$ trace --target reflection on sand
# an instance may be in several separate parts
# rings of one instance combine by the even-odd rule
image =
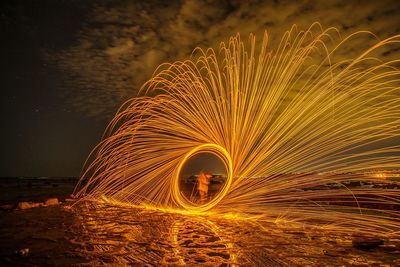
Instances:
[[[81,219],[84,237],[84,253],[91,255],[94,259],[90,264],[115,263],[119,264],[138,263],[152,263],[169,264],[190,265],[201,263],[226,266],[235,266],[237,251],[215,222],[197,217],[169,214],[139,209],[107,205],[101,206],[88,203],[83,203],[74,207]]]
[[[236,266],[237,250],[235,250],[234,245],[224,234],[215,223],[207,219],[186,218],[186,219],[176,220],[171,228],[171,242],[174,246],[173,250],[175,254],[179,259],[179,263],[182,264],[192,265],[200,263],[206,263],[214,265],[224,265]]]
[[[376,264],[380,265],[396,263],[400,264],[399,258],[400,252],[399,240],[385,240],[385,245],[372,253],[358,250],[352,247],[352,236],[348,233],[328,231],[317,231],[313,229],[287,227],[271,223],[262,224],[252,221],[217,218],[210,216],[193,216],[105,204],[86,202],[80,202],[72,208],[73,213],[77,216],[81,226],[73,242],[79,243],[82,249],[77,253],[87,259],[90,265],[96,266],[108,264],[121,265],[143,265],[147,263],[158,266],[173,265],[183,265],[192,266],[196,264],[201,264],[208,266],[315,266],[363,264],[369,265]]]

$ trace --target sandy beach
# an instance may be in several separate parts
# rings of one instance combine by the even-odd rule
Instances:
[[[232,220],[207,216],[193,216],[99,203],[64,201],[72,185],[70,180],[62,182],[58,181],[59,194],[60,204],[20,210],[14,209],[1,209],[0,234],[1,266],[124,266],[129,265],[144,266],[189,265],[202,264],[208,266],[395,266],[400,264],[400,239],[387,239],[372,249],[362,249],[354,246],[354,236],[350,233],[341,233],[329,231],[317,231],[310,228],[296,228],[268,223],[261,223],[249,220]],[[54,192],[49,195],[46,191],[52,183],[41,183],[43,188],[39,197],[39,182],[24,186],[36,186],[35,195],[37,201],[49,197],[55,197]],[[29,197],[28,193],[20,199]]]

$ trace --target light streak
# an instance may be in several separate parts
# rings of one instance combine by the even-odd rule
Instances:
[[[215,214],[241,214],[278,222],[302,223],[378,234],[397,235],[400,229],[399,198],[400,190],[368,187],[349,188],[344,182],[361,180],[382,183],[382,179],[361,173],[373,170],[400,169],[400,82],[399,59],[389,60],[375,56],[383,47],[400,44],[400,34],[381,41],[354,58],[334,60],[341,56],[338,52],[355,37],[368,33],[358,32],[333,45],[335,29],[322,30],[319,24],[313,24],[307,31],[299,31],[294,27],[284,35],[278,48],[274,51],[268,47],[268,37],[266,33],[260,46],[256,46],[255,37],[250,36],[248,45],[241,41],[239,35],[220,45],[220,51],[196,49],[191,60],[161,65],[150,80],[141,88],[141,95],[126,102],[108,126],[103,140],[93,151],[80,181],[75,190],[75,196],[99,199],[105,195],[109,200],[134,205],[151,206],[166,210],[185,209],[194,214],[210,210]],[[203,205],[192,204],[180,193],[178,180],[182,166],[192,154],[210,152],[221,158],[229,175],[225,186],[213,200]]]
[[[174,173],[173,191],[174,199],[185,209],[199,212],[203,211],[208,210],[216,205],[227,193],[230,187],[232,180],[232,162],[229,153],[222,147],[218,145],[214,144],[204,144],[194,148],[185,155],[178,166],[175,175]],[[204,152],[211,153],[222,159],[224,164],[227,171],[227,179],[219,193],[212,199],[207,203],[200,205],[195,204],[188,200],[185,196],[181,191],[179,187],[179,180],[181,176],[181,171],[184,164],[194,155],[199,152]]]

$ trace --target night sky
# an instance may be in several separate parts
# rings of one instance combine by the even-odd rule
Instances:
[[[125,1],[27,0],[23,1],[1,1],[0,15],[2,39],[0,43],[3,56],[0,64],[2,76],[1,119],[2,130],[0,139],[2,150],[0,176],[78,176],[86,156],[99,141],[104,129],[120,105],[127,99],[136,95],[139,87],[148,79],[159,64],[188,58],[195,47],[218,47],[219,42],[227,40],[230,36],[240,32],[244,40],[252,31],[260,39],[265,29],[271,34],[272,45],[294,24],[305,29],[317,20],[325,27],[337,27],[343,36],[358,30],[370,30],[381,38],[400,33],[400,0],[375,1],[213,1]],[[349,48],[344,56],[349,57],[359,49]],[[384,56],[394,56],[393,51],[387,51]]]

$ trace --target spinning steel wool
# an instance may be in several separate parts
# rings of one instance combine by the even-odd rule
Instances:
[[[299,31],[294,27],[284,35],[276,51],[269,47],[269,37],[266,33],[259,47],[252,35],[247,46],[238,35],[221,44],[219,51],[195,49],[191,60],[161,65],[153,77],[141,88],[140,95],[126,102],[108,126],[103,141],[94,149],[75,192],[75,196],[170,210],[185,210],[190,213],[230,214],[237,217],[249,217],[280,222],[298,222],[340,229],[352,227],[356,231],[374,232],[378,234],[398,234],[400,223],[400,190],[388,186],[389,182],[370,173],[386,170],[398,170],[400,157],[400,79],[399,60],[384,61],[379,55],[381,49],[400,43],[400,34],[378,42],[366,51],[361,51],[358,58],[344,59],[339,52],[355,38],[373,35],[361,31],[335,44],[336,29],[321,30],[320,24],[315,24],[305,31]],[[181,167],[198,153],[210,153],[220,158],[226,169],[226,179],[215,197],[205,203],[192,202],[180,189]]]

